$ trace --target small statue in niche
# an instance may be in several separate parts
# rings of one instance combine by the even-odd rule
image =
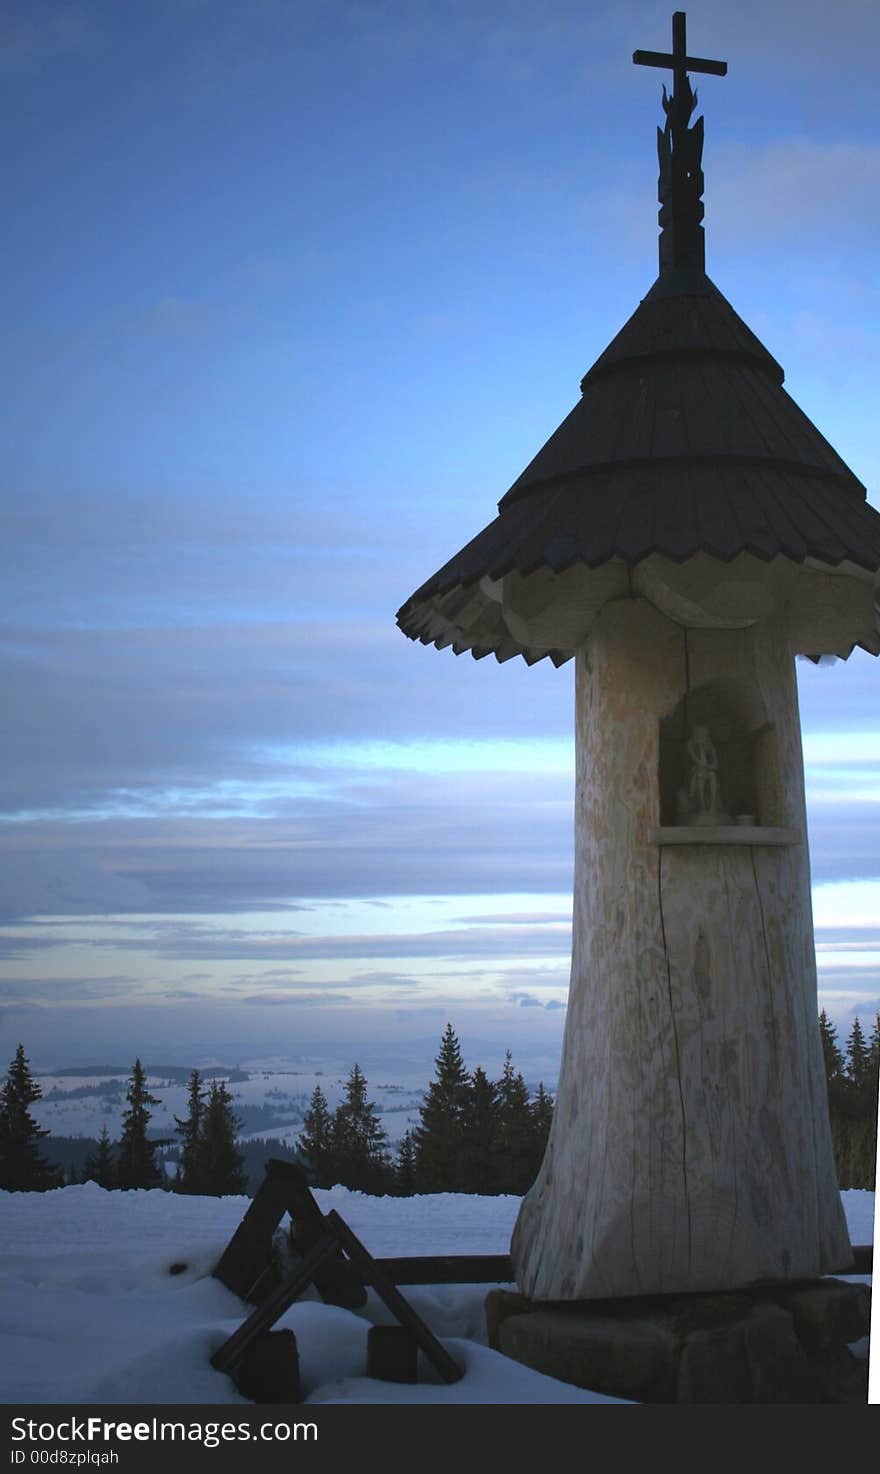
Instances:
[[[688,791],[691,810],[695,815],[713,816],[719,810],[719,787],[717,754],[707,727],[696,725],[687,744],[687,753],[690,765]]]
[[[722,825],[730,823],[730,817],[722,809],[717,753],[707,726],[698,724],[693,727],[686,746],[688,763],[687,786],[678,790],[677,805],[679,823],[702,825]]]

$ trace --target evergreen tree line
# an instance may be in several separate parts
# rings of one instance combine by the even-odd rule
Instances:
[[[152,1114],[150,1107],[162,1103],[147,1090],[145,1070],[137,1058],[128,1081],[120,1140],[112,1142],[105,1125],[77,1180],[92,1181],[107,1189],[166,1188],[209,1195],[240,1194],[247,1190],[242,1158],[236,1147],[237,1122],[226,1083],[213,1080],[206,1091],[196,1070],[190,1076],[187,1118],[176,1119],[176,1132],[183,1140],[175,1181],[170,1183],[157,1153],[167,1142],[147,1137],[147,1128]],[[38,1126],[29,1107],[43,1096],[40,1087],[31,1075],[23,1045],[19,1044],[0,1095],[0,1188],[15,1191],[41,1191],[65,1185],[65,1172],[45,1158],[40,1144],[49,1131]]]
[[[198,1071],[193,1069],[188,1086],[188,1110],[186,1118],[175,1118],[177,1132],[183,1141],[174,1186],[175,1190],[189,1194],[212,1195],[240,1195],[246,1193],[247,1181],[243,1156],[236,1147],[236,1133],[240,1127],[234,1113],[232,1100],[225,1082],[214,1079],[206,1091]]]
[[[444,1032],[432,1079],[421,1104],[418,1127],[406,1132],[394,1155],[374,1104],[367,1097],[367,1082],[358,1064],[353,1065],[340,1106],[332,1113],[319,1085],[314,1089],[297,1146],[311,1167],[316,1187],[340,1184],[363,1192],[409,1194],[449,1191],[475,1194],[524,1193],[534,1180],[544,1154],[554,1103],[541,1084],[532,1098],[508,1051],[499,1080],[492,1081],[480,1066],[468,1073],[451,1023]],[[160,1103],[146,1088],[146,1073],[137,1059],[128,1080],[120,1140],[112,1142],[105,1126],[77,1179],[109,1188],[170,1187],[179,1192],[208,1195],[241,1194],[249,1189],[244,1157],[235,1140],[240,1127],[225,1080],[204,1083],[197,1070],[190,1073],[186,1117],[175,1119],[180,1148],[176,1175],[169,1181],[158,1153],[171,1143],[146,1136],[152,1107]],[[880,1059],[880,1014],[867,1041],[858,1017],[842,1050],[836,1029],[823,1010],[819,1018],[835,1161],[840,1188],[873,1188],[875,1183]],[[42,1095],[20,1043],[0,1094],[0,1188],[16,1191],[46,1190],[64,1185],[65,1173],[44,1155],[43,1142],[50,1132],[38,1126],[29,1109]]]
[[[40,1191],[62,1186],[63,1175],[60,1169],[46,1160],[40,1146],[41,1140],[50,1134],[48,1130],[39,1127],[30,1112],[30,1106],[43,1095],[39,1083],[33,1080],[23,1046],[19,1044],[0,1094],[0,1187],[12,1191]]]
[[[333,1114],[319,1085],[314,1090],[297,1146],[312,1168],[315,1186],[328,1187],[337,1183],[363,1192],[408,1195],[415,1193],[458,1192],[473,1194],[523,1194],[534,1180],[543,1157],[552,1118],[553,1102],[541,1084],[532,1099],[521,1074],[514,1067],[508,1050],[500,1079],[492,1081],[480,1066],[469,1074],[463,1063],[459,1042],[450,1023],[443,1034],[434,1077],[422,1101],[419,1125],[405,1134],[394,1157],[374,1104],[367,1099],[367,1081],[356,1063],[347,1081],[343,1099]]]
[[[264,1180],[266,1163],[269,1158],[289,1159],[294,1155],[293,1148],[280,1136],[267,1135],[258,1137],[236,1137],[237,1149],[244,1159],[245,1195],[253,1197]],[[56,1133],[53,1129],[46,1151],[60,1168],[64,1186],[82,1184],[87,1162],[94,1158],[101,1144],[97,1137],[73,1136]],[[157,1158],[164,1171],[163,1188],[171,1191],[175,1180],[180,1152],[180,1137],[175,1133],[173,1139],[169,1136],[158,1143]],[[240,1114],[239,1103],[235,1099],[234,1104],[237,1118]],[[113,1150],[114,1142],[108,1135],[108,1144]],[[101,1131],[100,1123],[95,1129]],[[93,1173],[88,1180],[94,1180]]]
[[[838,1182],[841,1189],[875,1187],[878,1114],[878,1085],[880,1081],[880,1013],[876,1017],[870,1038],[866,1041],[860,1021],[856,1016],[843,1050],[839,1047],[837,1030],[822,1010],[819,1020],[827,1086],[830,1123]]]

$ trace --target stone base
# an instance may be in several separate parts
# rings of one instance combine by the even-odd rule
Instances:
[[[850,1349],[869,1335],[871,1291],[866,1285],[826,1278],[752,1290],[583,1302],[536,1302],[506,1290],[492,1290],[486,1300],[489,1346],[551,1377],[598,1392],[642,1402],[663,1403],[867,1404],[868,1359]]]

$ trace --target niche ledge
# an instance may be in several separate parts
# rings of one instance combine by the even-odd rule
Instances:
[[[705,844],[724,845],[738,845],[791,846],[802,842],[801,832],[795,828],[743,825],[681,825],[656,827],[649,830],[649,843],[660,846]]]

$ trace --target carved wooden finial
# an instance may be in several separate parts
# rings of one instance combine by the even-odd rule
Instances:
[[[690,85],[688,71],[724,76],[727,72],[726,62],[688,56],[686,44],[686,13],[676,11],[673,16],[673,49],[671,54],[636,50],[632,60],[637,64],[671,69],[673,73],[673,92],[670,98],[663,86],[663,106],[666,117],[665,128],[658,130],[659,181],[658,186],[660,235],[659,250],[661,274],[675,268],[693,268],[702,272],[705,267],[702,194],[704,183],[701,165],[703,137],[702,117],[690,128],[689,121],[697,102],[697,95]]]

